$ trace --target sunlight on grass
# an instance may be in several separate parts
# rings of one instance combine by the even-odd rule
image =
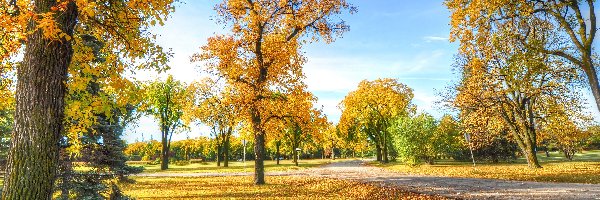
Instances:
[[[443,199],[439,197],[426,196],[421,194],[406,192],[394,188],[383,187],[362,183],[341,180],[288,176],[270,176],[266,177],[267,185],[255,186],[252,181],[252,177],[248,176],[240,177],[221,177],[199,178],[147,178],[138,177],[134,178],[137,182],[134,184],[123,185],[123,190],[126,194],[138,199]]]
[[[133,166],[142,166],[145,168],[144,173],[196,173],[239,172],[254,172],[254,161],[246,161],[245,163],[241,162],[234,161],[229,163],[229,167],[226,168],[222,166],[217,168],[216,162],[197,163],[181,166],[173,164],[169,164],[169,169],[162,171],[160,169],[160,165],[130,165]],[[333,161],[328,159],[314,159],[310,160],[299,160],[299,166],[295,166],[292,160],[284,160],[280,161],[280,165],[277,165],[275,161],[270,160],[265,162],[265,171],[286,171],[302,169],[319,166],[333,162],[343,161],[345,159],[337,159]]]
[[[455,177],[480,178],[486,178],[510,180],[556,182],[587,183],[600,184],[600,151],[594,151],[581,154],[577,154],[574,161],[567,161],[563,158],[556,156],[560,155],[555,153],[546,159],[545,154],[539,154],[540,162],[543,168],[539,169],[529,169],[522,159],[514,163],[484,164],[478,163],[474,168],[470,162],[442,161],[438,162],[434,165],[424,165],[412,167],[399,163],[380,164],[372,161],[371,165],[382,167],[393,171],[414,174]]]

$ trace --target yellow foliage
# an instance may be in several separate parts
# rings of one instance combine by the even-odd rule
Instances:
[[[282,176],[266,177],[269,184],[260,186],[253,185],[251,177],[245,176],[237,176],[233,177],[169,178],[135,178],[136,184],[124,185],[123,190],[126,194],[136,198],[167,199],[177,199],[181,198],[190,199],[297,199],[445,199],[441,197],[412,193],[389,187],[383,187],[370,184],[344,180],[329,179],[309,177],[291,176]]]

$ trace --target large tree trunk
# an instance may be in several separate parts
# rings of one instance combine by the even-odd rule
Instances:
[[[387,143],[385,139],[385,136],[383,142],[382,146],[383,144],[383,148],[382,151],[383,149],[382,155],[383,159],[383,163],[387,163],[389,162],[388,153],[388,147]]]
[[[331,153],[330,158],[333,160],[335,160],[335,149],[333,146],[331,149]]]
[[[51,199],[59,156],[59,142],[63,128],[64,108],[64,99],[66,91],[67,71],[73,55],[72,42],[63,39],[56,41],[44,38],[40,29],[27,37],[25,53],[23,63],[18,66],[16,100],[16,107],[14,127],[3,189],[2,199]],[[69,3],[65,11],[55,15],[57,24],[65,34],[72,36],[77,16],[77,9],[75,3]],[[34,13],[44,13],[49,12],[51,8],[58,3],[54,0],[38,0],[34,2]],[[31,22],[27,29],[33,31],[35,27]]]
[[[228,167],[229,155],[229,138],[231,137],[227,136],[225,139],[223,146],[223,165],[224,167]]]
[[[539,163],[538,158],[537,160],[537,155],[535,151],[535,146],[531,146],[527,148],[526,147],[525,153],[524,151],[528,165],[531,168],[541,168],[541,166]]]
[[[252,122],[252,126],[254,131],[254,140],[255,164],[254,183],[257,185],[261,185],[265,184],[264,171],[265,146],[265,132],[261,126],[262,121],[260,115],[260,114],[256,108],[252,108],[251,111]]]
[[[279,160],[280,156],[280,142],[276,142],[276,164],[279,165],[280,165],[280,158]]]
[[[382,160],[382,151],[381,147],[377,141],[375,145],[376,147],[376,157],[377,161],[381,162]]]
[[[293,161],[295,164],[295,166],[298,166],[298,151],[295,150],[295,148],[291,151],[293,151]]]
[[[165,170],[168,169],[169,159],[169,149],[167,135],[168,131],[164,130],[162,135],[162,142],[161,161],[161,170]]]
[[[217,152],[216,153],[216,158],[217,166],[221,166],[221,157],[222,153],[221,148],[222,150],[221,145],[217,145],[216,148]],[[218,141],[218,138],[217,139]]]
[[[265,146],[265,133],[263,132],[258,132],[260,133],[255,133],[254,140],[255,138],[255,144],[254,148],[255,154],[255,168],[254,181],[256,185],[260,185],[265,184],[264,173],[264,168]]]
[[[593,65],[592,63],[591,65],[591,61],[587,61],[585,66],[583,66],[584,71],[587,76],[590,87],[598,109],[600,112],[600,84],[598,78],[597,72]]]

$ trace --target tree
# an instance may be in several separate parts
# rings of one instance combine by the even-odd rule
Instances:
[[[461,83],[455,88],[458,92],[452,104],[461,110],[461,121],[466,124],[475,124],[475,126],[466,125],[466,131],[477,137],[477,133],[500,133],[504,130],[508,130],[513,140],[517,143],[528,163],[529,167],[540,168],[536,153],[538,140],[540,136],[539,127],[545,126],[548,117],[564,116],[563,119],[576,120],[581,117],[573,114],[582,112],[580,95],[573,88],[578,76],[571,67],[560,60],[555,59],[537,51],[533,51],[516,42],[514,38],[507,37],[512,29],[512,24],[499,27],[503,31],[486,39],[487,43],[462,54],[464,58],[459,65],[462,75]],[[527,40],[530,45],[545,46],[555,41],[548,41],[549,33],[539,31],[551,25],[544,21],[532,20],[532,32]]]
[[[409,164],[414,165],[422,161],[424,161],[430,165],[434,164],[436,158],[443,155],[447,155],[448,151],[451,149],[450,146],[456,144],[457,135],[457,131],[448,131],[453,128],[451,126],[451,118],[446,117],[442,118],[444,124],[435,120],[436,119],[427,114],[420,114],[411,118],[407,116],[398,118],[391,128],[393,133],[395,131],[394,138],[395,146],[398,150],[401,160]]]
[[[437,149],[439,149],[438,154],[444,156],[452,156],[456,152],[469,148],[469,144],[465,144],[463,137],[465,136],[461,132],[460,123],[453,117],[451,115],[445,114],[439,121],[436,130],[436,134],[439,138],[435,141],[439,141]]]
[[[264,184],[264,170],[265,142],[266,133],[265,124],[279,114],[278,108],[271,105],[275,101],[284,101],[278,93],[289,94],[297,87],[303,77],[302,68],[305,58],[301,55],[300,50],[303,44],[321,38],[328,42],[332,42],[335,37],[348,30],[348,26],[343,21],[339,22],[333,21],[332,17],[339,14],[348,9],[355,11],[353,7],[344,0],[327,1],[323,0],[311,1],[302,1],[296,0],[284,1],[250,0],[226,0],[215,7],[222,22],[230,24],[232,28],[229,36],[216,36],[209,39],[207,45],[202,48],[203,52],[195,56],[193,60],[207,62],[207,68],[217,76],[225,78],[226,84],[240,92],[235,101],[244,112],[245,120],[252,125],[254,137],[255,167],[254,184]]]
[[[587,131],[583,130],[584,125],[592,121],[592,120],[589,116],[576,121],[567,118],[567,115],[559,115],[557,116],[551,116],[547,117],[546,122],[547,125],[540,128],[542,139],[548,141],[560,150],[568,160],[572,160],[575,153],[582,150],[587,140],[591,137],[591,133]],[[564,111],[567,112],[572,112],[570,111]],[[570,114],[575,115],[576,113]]]
[[[309,142],[313,136],[320,133],[319,129],[325,125],[327,121],[325,116],[323,116],[321,111],[316,109],[306,108],[305,106],[304,110],[305,116],[299,115],[295,117],[286,118],[287,126],[284,131],[285,137],[285,141],[287,141],[289,147],[292,152],[293,161],[297,167],[298,165],[298,156],[300,145],[305,142]],[[310,105],[312,108],[312,102],[308,101],[304,101],[307,102],[306,106]]]
[[[329,152],[330,158],[330,159],[335,160],[335,149],[340,146],[339,145],[340,143],[339,132],[336,126],[335,126],[331,123],[329,123],[327,127],[323,130],[322,131],[322,135],[321,133],[319,139],[317,142],[321,144],[324,150],[324,154],[328,154],[325,152]]]
[[[12,134],[12,141],[7,171],[3,189],[2,199],[50,199],[57,166],[62,126],[64,114],[64,99],[66,90],[67,74],[73,60],[77,60],[85,56],[78,51],[73,51],[75,45],[84,43],[80,39],[87,35],[91,35],[102,41],[110,40],[111,42],[107,49],[111,49],[112,55],[120,61],[134,60],[162,50],[152,43],[152,35],[144,31],[157,21],[161,22],[172,10],[172,1],[150,1],[139,7],[137,1],[89,1],[81,0],[53,1],[49,0],[21,1],[0,1],[0,19],[1,27],[0,56],[2,68],[8,66],[17,71],[17,98],[15,116],[15,128]],[[17,66],[10,58],[19,53],[24,46],[25,53],[22,61]],[[19,181],[20,177],[28,177],[30,181]],[[99,72],[107,69],[99,68]]]
[[[597,28],[597,20],[595,14],[595,0],[567,0],[563,1],[545,0],[524,0],[520,1],[506,0],[495,1],[477,0],[446,0],[445,3],[451,13],[451,41],[459,40],[462,52],[473,52],[476,48],[486,45],[486,40],[493,35],[503,35],[513,38],[510,42],[519,44],[531,51],[535,51],[554,58],[563,60],[575,66],[585,74],[598,108],[600,110],[600,84],[596,69],[597,65],[594,59],[596,55],[593,49],[593,42],[596,36]],[[556,41],[551,44],[540,46],[528,39],[537,32],[547,33],[548,41]],[[540,23],[529,23],[533,21],[541,21],[546,22],[543,28],[539,28]],[[488,56],[490,52],[480,52]]]
[[[172,135],[178,130],[186,126],[182,119],[186,105],[189,101],[186,88],[181,82],[174,80],[172,76],[169,75],[166,81],[158,81],[150,83],[147,87],[147,91],[146,95],[147,99],[147,112],[152,115],[158,122],[160,127],[162,148],[161,153],[161,170],[165,170],[168,169],[169,159],[169,154]]]
[[[371,81],[364,80],[359,83],[358,89],[349,93],[340,104],[340,108],[343,112],[340,121],[340,125],[343,130],[356,129],[367,135],[370,140],[374,142],[377,152],[377,160],[386,163],[389,161],[388,154],[388,148],[391,143],[391,136],[388,129],[391,125],[393,120],[398,117],[406,116],[414,111],[415,107],[411,103],[413,96],[412,89],[394,79],[387,78]]]
[[[199,105],[192,106],[189,110],[193,118],[212,128],[211,132],[214,138],[216,149],[217,166],[219,166],[223,157],[224,167],[228,167],[228,165],[230,154],[230,140],[235,130],[238,129],[241,121],[239,108],[233,101],[233,97],[237,92],[233,90],[234,88],[228,87],[224,88],[220,87],[219,83],[211,79],[207,79],[203,82],[197,83],[193,87],[196,93],[195,96],[196,100]]]

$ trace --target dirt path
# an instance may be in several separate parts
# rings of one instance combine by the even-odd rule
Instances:
[[[337,162],[319,167],[296,171],[280,172],[269,172],[265,174],[268,176],[311,176],[353,180],[397,187],[407,190],[420,193],[440,195],[453,198],[478,199],[600,199],[600,185],[594,184],[552,183],[533,182],[523,181],[510,181],[490,179],[462,178],[441,177],[403,174],[393,172],[380,168],[364,165],[363,161],[351,161]],[[140,174],[140,176],[165,177],[195,177],[218,176],[249,176],[253,173],[173,173],[169,174],[157,173],[155,174]]]

